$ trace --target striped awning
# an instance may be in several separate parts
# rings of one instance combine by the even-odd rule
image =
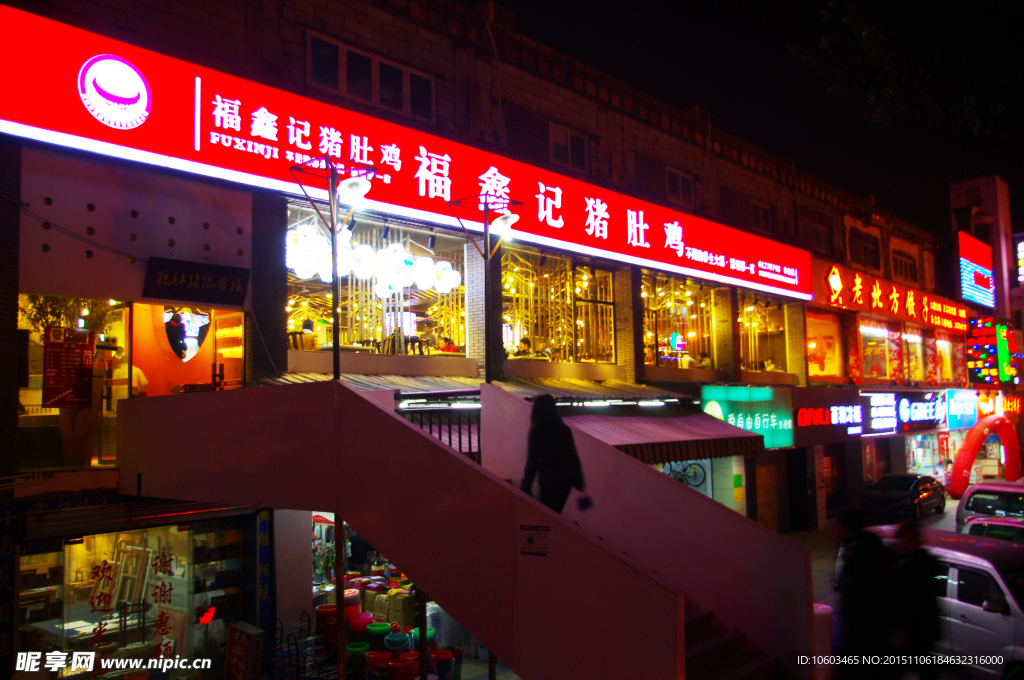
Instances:
[[[694,408],[666,404],[656,408],[626,407],[601,409],[601,414],[584,407],[560,408],[560,412],[567,423],[647,464],[652,464],[735,456],[748,456],[761,454],[765,451],[763,436],[738,428]]]

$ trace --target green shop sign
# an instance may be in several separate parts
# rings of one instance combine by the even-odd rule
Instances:
[[[791,392],[789,388],[773,387],[729,386],[706,385],[701,387],[701,399],[704,412],[737,427],[763,436],[765,449],[794,447],[793,428],[793,413],[791,403]]]

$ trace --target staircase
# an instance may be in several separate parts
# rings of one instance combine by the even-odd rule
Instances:
[[[713,612],[688,606],[685,619],[686,660],[687,680],[776,680],[782,677],[782,670],[778,661],[770,656],[753,650],[745,635],[737,631],[726,628],[716,621]]]

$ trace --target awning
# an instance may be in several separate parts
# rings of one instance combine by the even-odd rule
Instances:
[[[600,400],[655,400],[665,398],[694,399],[677,391],[672,391],[659,387],[608,380],[600,382],[590,380],[559,378],[524,378],[512,377],[494,383],[522,399],[531,399],[541,394],[549,394],[557,399]]]
[[[758,455],[765,451],[763,436],[736,427],[698,410],[679,405],[668,404],[658,407],[607,407],[600,409],[602,413],[591,413],[597,409],[581,407],[560,407],[559,411],[567,423],[614,447],[648,464],[652,464],[725,457]]]

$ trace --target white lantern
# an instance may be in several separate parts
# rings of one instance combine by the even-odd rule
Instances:
[[[377,269],[377,257],[372,248],[367,244],[362,244],[353,249],[351,265],[353,273],[357,279],[364,280],[372,278]]]
[[[449,262],[445,261],[441,261],[435,264],[436,269],[435,274],[436,277],[435,288],[439,294],[447,294],[457,287],[461,281],[461,276],[458,271],[454,270]]]
[[[420,257],[413,266],[412,272],[415,285],[422,290],[428,290],[432,288],[436,281],[436,274],[433,260],[428,257]]]

